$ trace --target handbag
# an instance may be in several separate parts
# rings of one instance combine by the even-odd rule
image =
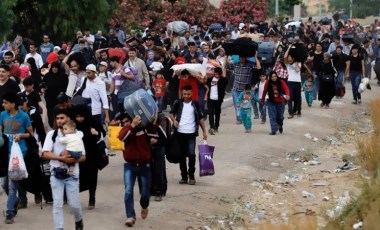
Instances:
[[[205,140],[203,145],[198,145],[199,155],[199,173],[200,177],[205,176],[211,176],[215,174],[215,171],[213,161],[213,156],[215,148],[216,147],[208,145],[206,141]]]
[[[324,82],[331,82],[335,80],[335,77],[331,74],[325,74],[321,73],[323,74],[320,76],[321,81]]]
[[[124,150],[124,142],[118,139],[118,136],[122,128],[121,126],[109,126],[108,129],[108,143],[111,150]]]
[[[87,78],[85,78],[83,83],[81,87],[76,93],[70,101],[71,104],[74,105],[86,105],[91,104],[91,98],[86,98],[81,95],[86,87]]]
[[[98,162],[97,160],[98,169],[101,170],[106,167],[109,163],[109,158],[107,152],[107,148],[102,134],[101,136],[98,142],[97,141],[98,157]]]

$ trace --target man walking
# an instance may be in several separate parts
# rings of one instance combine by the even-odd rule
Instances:
[[[54,229],[58,230],[60,229],[64,229],[63,208],[63,201],[64,191],[66,191],[67,200],[75,220],[75,230],[83,230],[82,209],[80,204],[79,187],[79,162],[82,162],[86,160],[84,146],[82,146],[82,156],[77,160],[71,157],[65,149],[65,147],[59,140],[59,138],[64,136],[63,131],[63,127],[70,119],[70,114],[68,110],[62,109],[57,109],[55,112],[55,118],[57,129],[49,132],[46,137],[41,156],[43,159],[50,160],[51,172],[50,182],[53,196],[53,211]],[[75,162],[73,174],[68,174],[67,165],[61,167],[62,162],[66,164]]]
[[[183,178],[178,182],[181,184],[186,184],[195,185],[195,172],[196,154],[195,156],[196,136],[198,136],[199,125],[203,132],[203,139],[207,141],[207,135],[204,123],[203,114],[199,106],[198,102],[192,100],[192,87],[189,85],[185,85],[182,90],[182,99],[175,101],[172,108],[170,112],[170,117],[178,134],[178,138],[180,143],[181,152],[183,153],[183,157],[180,163],[181,177]],[[188,168],[187,166],[187,157],[189,158]]]

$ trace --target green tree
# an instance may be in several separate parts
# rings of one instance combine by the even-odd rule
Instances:
[[[18,34],[27,35],[37,42],[41,40],[41,36],[45,33],[51,36],[53,41],[65,41],[72,39],[75,35],[76,30],[82,30],[87,28],[93,31],[104,28],[104,26],[116,7],[116,0],[44,0],[12,0],[16,3],[11,8],[15,14],[15,18],[13,26],[13,35]]]
[[[16,17],[15,16],[13,13],[12,8],[16,5],[16,1],[12,0],[1,0],[0,3],[0,37],[1,39],[5,38],[8,33],[11,32],[13,23],[14,23]]]
[[[380,11],[378,7],[377,7],[379,3],[379,0],[351,0],[353,1],[352,10],[353,14],[353,18],[363,18],[374,15],[379,15]],[[345,14],[349,15],[350,9],[350,0],[329,0],[329,6],[331,11],[341,11],[343,10]]]

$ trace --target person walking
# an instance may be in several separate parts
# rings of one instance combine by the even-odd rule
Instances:
[[[318,70],[317,74],[319,81],[319,87],[318,100],[322,101],[321,106],[327,109],[329,108],[329,105],[332,99],[335,95],[335,77],[337,72],[335,69],[331,60],[331,56],[330,54],[326,52],[323,56],[323,61],[319,71]]]
[[[347,65],[346,70],[346,79],[350,79],[352,87],[353,100],[352,104],[360,104],[361,102],[361,95],[358,91],[358,90],[361,80],[365,75],[365,62],[364,57],[359,53],[360,45],[356,44],[352,46],[351,52],[349,56]]]

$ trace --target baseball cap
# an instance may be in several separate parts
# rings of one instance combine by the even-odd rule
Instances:
[[[89,64],[88,66],[87,64],[86,70],[90,70],[91,71],[96,72],[96,66],[93,64]]]
[[[201,42],[200,44],[201,48],[203,45],[207,45],[207,43],[205,42]]]
[[[108,66],[107,62],[103,61],[102,61],[98,64],[106,67],[108,67]]]

